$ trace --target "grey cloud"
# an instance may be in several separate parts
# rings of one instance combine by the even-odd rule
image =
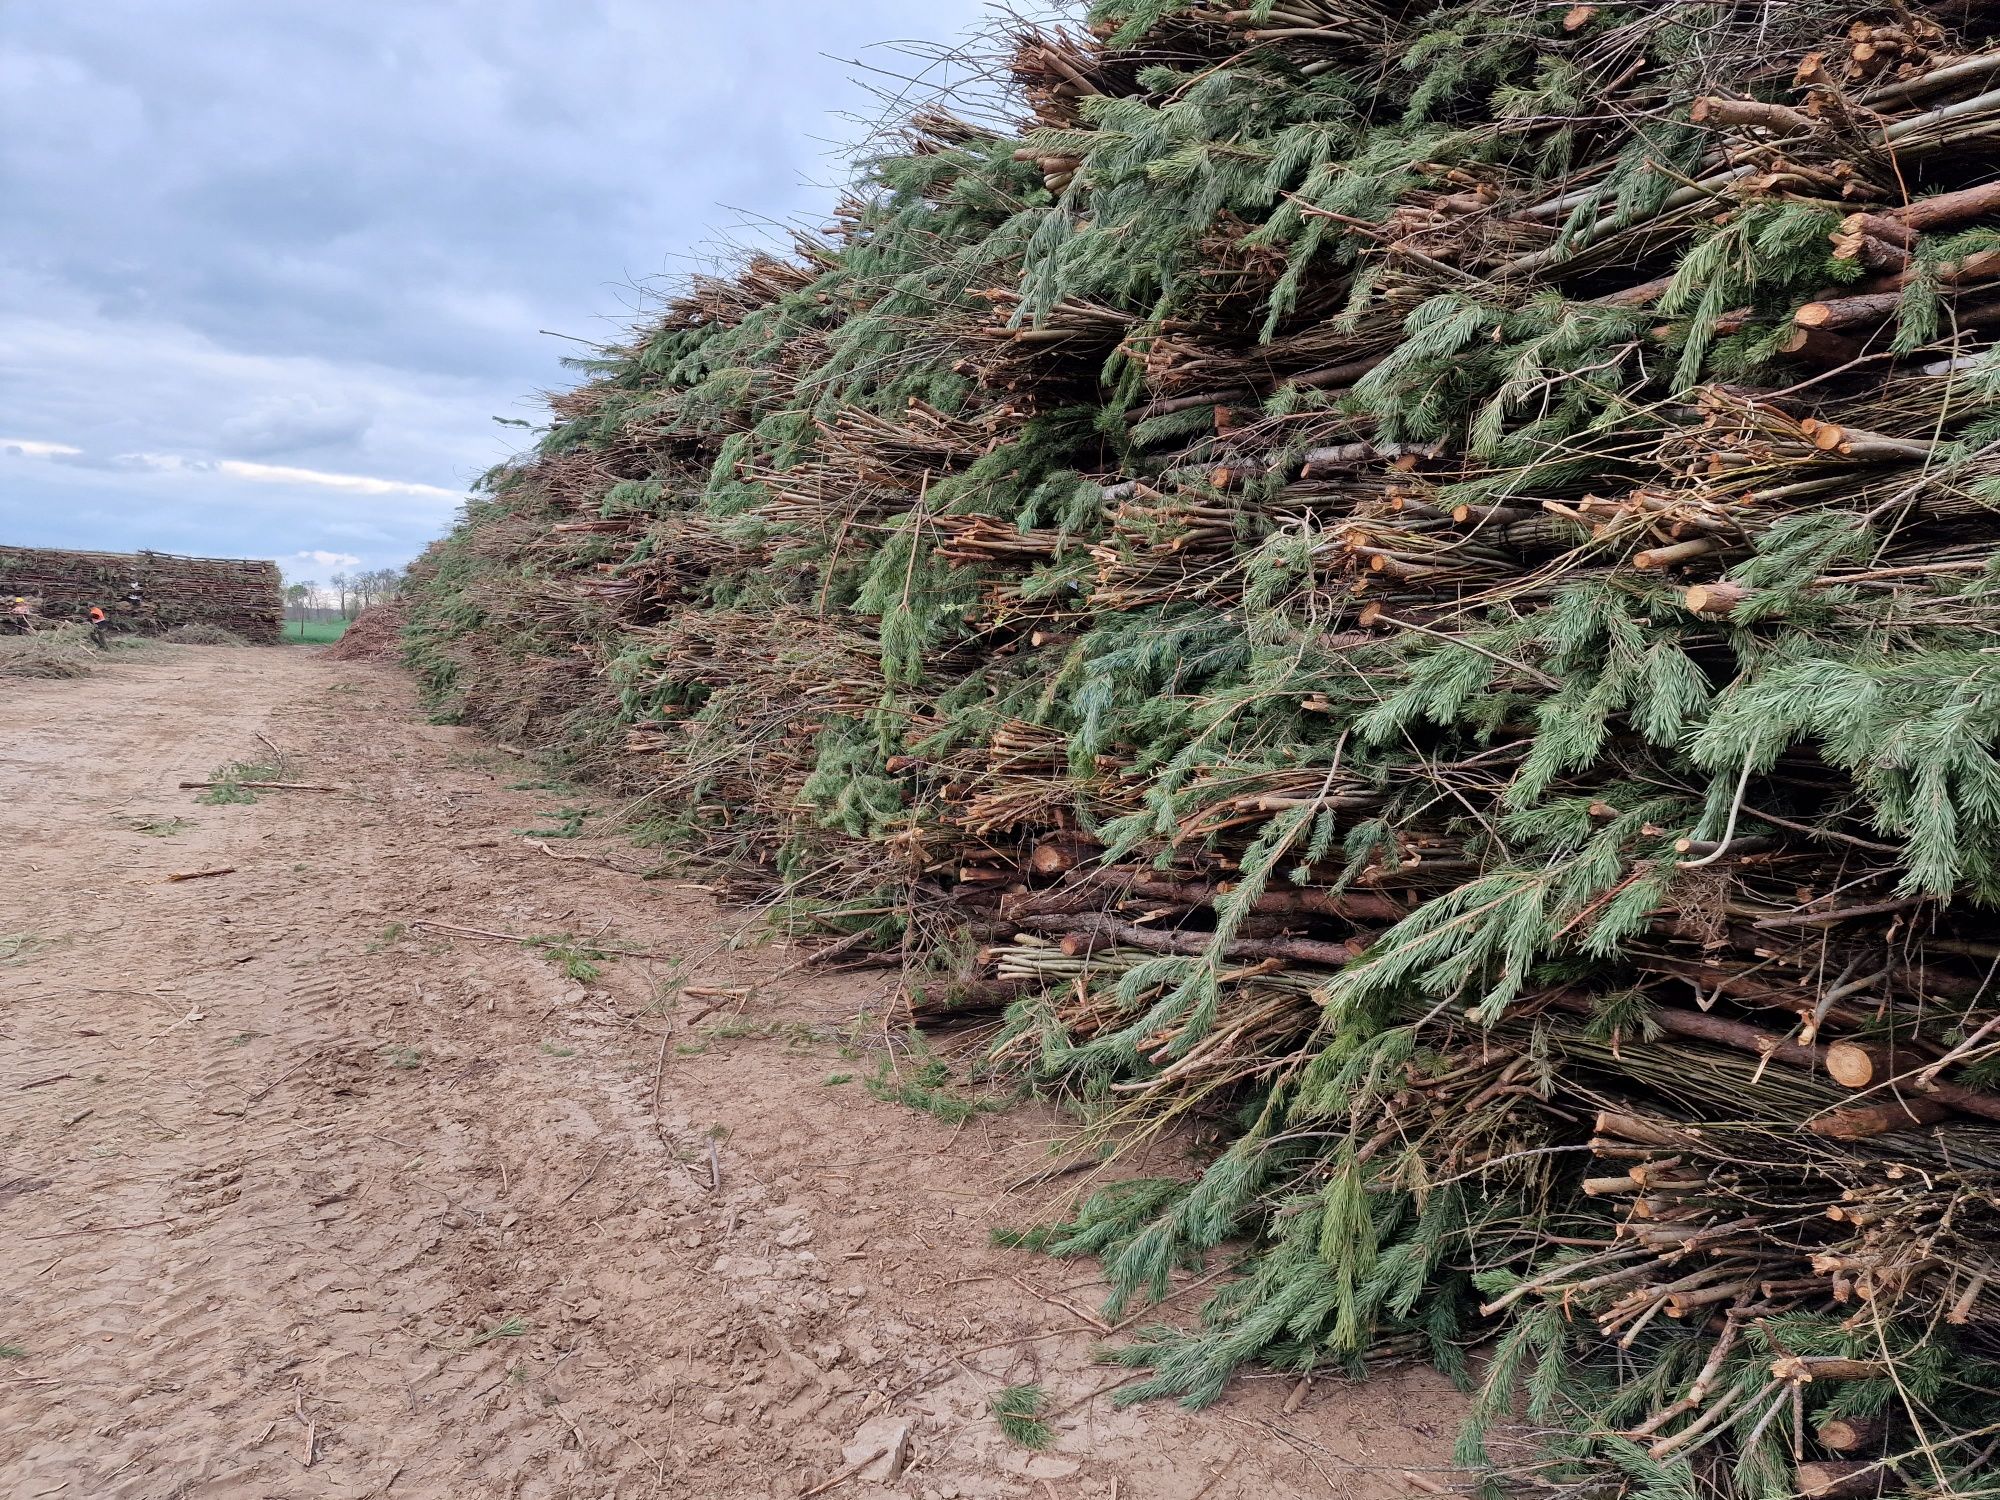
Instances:
[[[532,392],[562,384],[562,344],[537,329],[601,338],[623,321],[636,282],[678,268],[739,211],[773,219],[825,210],[828,137],[852,133],[832,112],[871,107],[836,60],[887,37],[955,34],[980,14],[979,0],[860,0],[837,7],[773,0],[700,8],[654,0],[352,0],[335,7],[253,0],[92,0],[90,5],[0,7],[0,436],[78,446],[69,461],[0,453],[0,535],[104,546],[192,544],[251,552],[367,551],[370,566],[413,553],[449,514],[426,501],[364,509],[352,494],[222,481],[198,466],[235,460],[458,489],[516,441],[490,417],[537,417]],[[116,454],[174,455],[187,470],[106,473]]]
[[[218,439],[229,453],[246,457],[293,456],[309,454],[321,449],[360,446],[373,420],[369,413],[350,407],[324,405],[309,396],[295,395],[268,398],[252,409],[224,420],[217,428]]]

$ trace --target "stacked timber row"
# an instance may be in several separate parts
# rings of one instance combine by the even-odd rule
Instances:
[[[2000,591],[2000,12],[1964,2],[1645,5],[1104,0],[1074,27],[1015,27],[996,42],[1016,124],[975,107],[914,113],[822,234],[687,285],[628,340],[588,360],[538,451],[499,473],[437,556],[409,636],[430,689],[464,718],[648,792],[654,834],[830,942],[830,961],[908,964],[920,1012],[992,1017],[991,1056],[1075,1100],[1100,1143],[1192,1122],[1218,1144],[1206,1172],[1108,1190],[1037,1244],[1099,1256],[1134,1309],[1190,1259],[1252,1247],[1201,1323],[1127,1351],[1152,1374],[1132,1392],[1211,1399],[1246,1359],[1299,1370],[1421,1349],[1451,1368],[1495,1338],[1465,1457],[1530,1464],[1537,1485],[1661,1493],[1970,1494],[2000,1486]],[[1486,1428],[1518,1415],[1545,1440],[1527,1460],[1487,1445]]]
[[[256,644],[279,641],[283,622],[282,578],[276,564],[268,561],[195,558],[146,551],[124,554],[0,546],[0,595],[35,600],[37,617],[56,621],[82,620],[93,605],[101,607],[121,626],[151,635],[186,624],[207,624],[225,628]],[[137,604],[127,602],[136,590]]]

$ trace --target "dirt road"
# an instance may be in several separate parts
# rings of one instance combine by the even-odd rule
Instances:
[[[569,799],[524,789],[525,764],[423,720],[400,673],[302,652],[155,648],[80,682],[0,684],[0,1286],[0,1493],[16,1497],[796,1497],[910,1431],[907,1466],[891,1483],[874,1464],[824,1491],[837,1500],[1021,1496],[1136,1500],[1409,1493],[1403,1470],[1444,1464],[1458,1404],[1436,1376],[1404,1371],[1368,1387],[1249,1378],[1204,1414],[1091,1396],[1124,1374],[1093,1363],[1095,1288],[1086,1267],[985,1248],[988,1228],[1028,1215],[1002,1186],[1042,1166],[1053,1120],[1029,1107],[951,1125],[865,1093],[875,1062],[837,1037],[876,981],[783,978],[784,950],[728,951],[733,921],[700,894],[586,861],[640,862],[614,841],[523,839]],[[177,784],[281,752],[283,781],[338,787],[204,806]],[[986,1412],[995,1390],[1034,1381],[1046,1387],[1056,1441],[1042,1454],[1009,1443]],[[451,928],[644,951],[565,974],[563,953]]]

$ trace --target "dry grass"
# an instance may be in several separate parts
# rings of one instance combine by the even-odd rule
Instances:
[[[165,643],[204,646],[246,646],[250,644],[244,637],[221,626],[198,622],[180,625],[162,633],[158,638]]]
[[[96,654],[88,645],[88,630],[80,626],[65,626],[28,635],[0,635],[0,677],[45,678],[76,678],[90,675],[96,663]]]

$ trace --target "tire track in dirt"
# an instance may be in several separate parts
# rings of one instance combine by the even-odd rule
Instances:
[[[989,1227],[1029,1216],[994,1188],[1039,1166],[1050,1120],[1029,1108],[951,1128],[825,1080],[866,1071],[823,1026],[870,996],[859,981],[775,980],[785,955],[728,951],[729,923],[695,895],[547,855],[515,836],[551,799],[508,789],[524,772],[458,733],[421,723],[397,673],[300,653],[187,650],[131,661],[86,682],[31,685],[23,734],[0,746],[0,831],[31,874],[0,930],[40,939],[0,967],[0,1213],[24,1232],[0,1243],[0,1338],[26,1354],[0,1363],[0,1491],[75,1496],[789,1497],[834,1476],[864,1421],[908,1422],[913,1456],[899,1481],[845,1480],[837,1500],[1123,1495],[1130,1500],[1407,1493],[1402,1468],[1442,1465],[1456,1409],[1438,1380],[1405,1372],[1364,1391],[1322,1382],[1288,1415],[1289,1382],[1245,1380],[1210,1414],[1089,1398],[1117,1376],[1094,1364],[1089,1271],[984,1249]],[[293,774],[346,789],[207,809],[173,784],[262,752],[259,735],[285,749]],[[424,920],[516,934],[592,934],[691,962],[622,959],[580,982],[523,945],[447,935]],[[1049,1454],[1010,1447],[984,1412],[994,1389],[1039,1379],[1064,1411]],[[666,1019],[675,978],[743,994],[702,1027]],[[115,821],[136,812],[188,819],[179,837],[152,840]],[[169,872],[225,866],[237,874],[171,886]]]

